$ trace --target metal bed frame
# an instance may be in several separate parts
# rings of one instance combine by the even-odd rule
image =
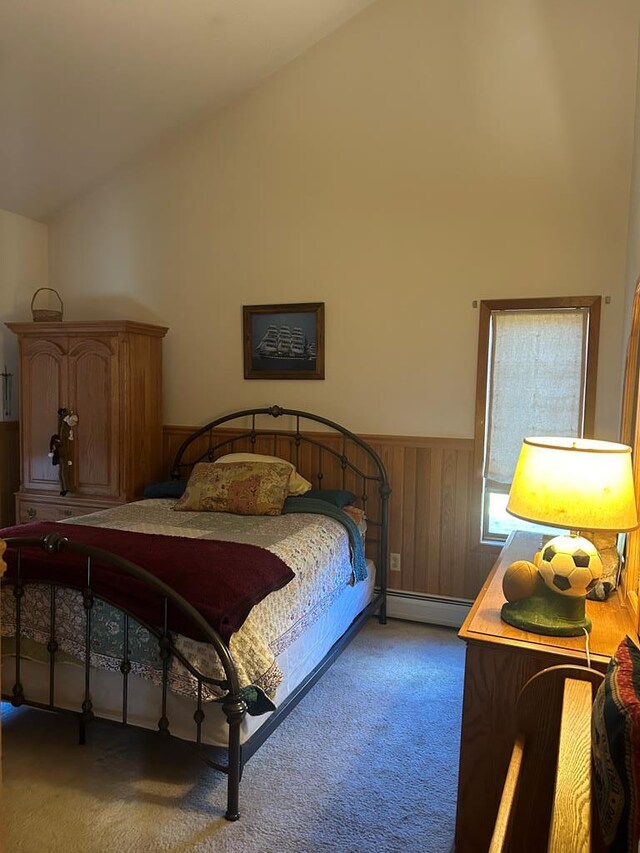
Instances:
[[[128,679],[131,668],[129,656],[129,626],[132,619],[156,637],[162,663],[161,708],[157,731],[164,737],[172,736],[167,711],[168,674],[171,657],[175,656],[197,681],[196,709],[193,715],[196,747],[209,767],[228,775],[226,819],[232,821],[239,819],[239,788],[244,765],[339,655],[371,615],[377,614],[381,625],[386,622],[388,527],[388,502],[391,491],[384,464],[374,448],[339,424],[313,414],[277,406],[238,411],[212,421],[189,436],[177,451],[171,477],[184,479],[198,461],[210,461],[247,444],[252,450],[268,441],[281,457],[283,444],[289,447],[289,458],[297,467],[302,448],[309,444],[317,458],[317,471],[312,475],[319,487],[324,484],[326,463],[339,467],[342,488],[354,479],[362,487],[358,497],[368,514],[367,545],[373,548],[377,571],[375,595],[319,663],[244,743],[240,742],[240,727],[246,713],[236,668],[227,644],[190,603],[147,570],[110,552],[71,541],[61,531],[43,537],[13,537],[5,540],[8,552],[15,551],[15,572],[2,578],[2,587],[12,587],[15,603],[16,622],[14,683],[10,692],[1,695],[15,706],[25,705],[77,716],[79,727],[79,744],[85,744],[87,724],[95,720],[114,722],[94,714],[91,693],[91,642],[92,610],[97,599],[113,604],[95,593],[92,584],[92,563],[112,567],[148,585],[151,594],[159,595],[160,609],[158,624],[148,624],[121,607],[116,607],[122,619],[124,637],[120,669],[122,676],[122,715],[117,725],[128,725]],[[81,590],[86,615],[84,645],[84,691],[78,712],[55,705],[56,651],[56,590],[62,587]],[[51,590],[49,654],[49,702],[30,701],[21,682],[21,602],[26,584],[47,584]],[[168,619],[169,607],[179,609],[216,652],[225,674],[224,680],[207,677],[194,667],[175,646]],[[85,570],[75,586],[58,584],[47,579],[24,578],[21,572],[21,549],[36,546],[50,554],[75,553],[85,557]],[[223,691],[222,708],[229,726],[227,747],[218,748],[202,743],[202,728],[205,717],[202,698],[203,685],[213,685]],[[289,418],[294,419],[294,430],[257,429],[257,418]],[[301,429],[301,422],[323,425],[324,431],[305,434]],[[373,488],[377,493],[377,517],[368,517]],[[216,429],[236,421],[251,425],[227,428],[216,435]],[[365,465],[355,463],[355,455],[364,456]],[[221,760],[212,757],[216,751],[224,753]]]

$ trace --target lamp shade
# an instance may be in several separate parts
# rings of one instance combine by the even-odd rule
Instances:
[[[507,506],[507,512],[522,519],[554,527],[578,531],[629,531],[638,527],[638,521],[632,473],[631,448],[625,445],[597,440],[559,437],[529,437],[524,439],[514,475]]]

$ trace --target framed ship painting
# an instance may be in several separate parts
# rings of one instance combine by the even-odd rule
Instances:
[[[244,379],[324,379],[324,303],[301,303],[293,304],[243,306]]]

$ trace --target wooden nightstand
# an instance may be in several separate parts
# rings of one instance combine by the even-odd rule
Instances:
[[[456,853],[486,853],[489,846],[515,735],[514,708],[519,691],[529,678],[542,669],[559,664],[586,663],[584,637],[553,637],[524,632],[505,623],[500,619],[500,609],[505,600],[502,591],[502,578],[507,567],[517,559],[531,559],[542,543],[539,534],[513,533],[501,552],[459,633],[460,638],[467,642],[461,738],[456,828]],[[589,639],[592,665],[603,673],[619,642],[628,633],[636,637],[632,615],[615,593],[607,602],[587,602],[587,611],[594,624]],[[520,827],[518,837],[528,839],[527,850],[547,849],[539,837],[542,824],[534,809],[530,809],[530,825]],[[541,756],[540,767],[542,788],[549,769]],[[552,796],[552,775],[548,780]]]

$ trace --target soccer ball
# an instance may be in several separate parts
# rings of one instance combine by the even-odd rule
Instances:
[[[569,536],[558,536],[545,545],[541,552],[538,570],[547,586],[553,591],[562,595],[577,597],[586,596],[595,586],[603,571],[602,563],[597,550],[593,544],[583,537]]]

